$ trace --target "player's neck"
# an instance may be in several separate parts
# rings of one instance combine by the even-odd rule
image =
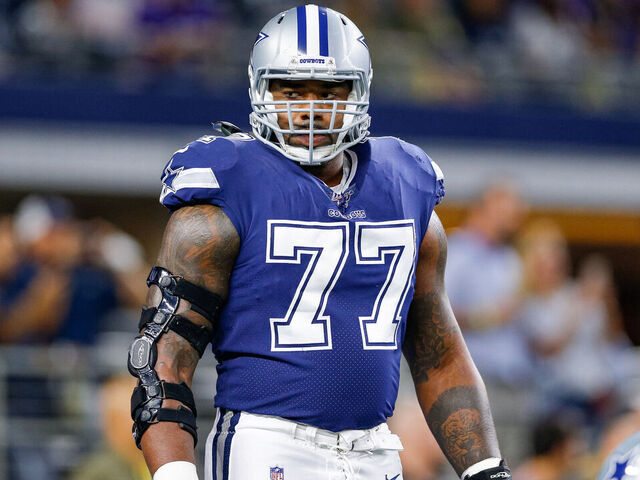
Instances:
[[[336,156],[336,157],[321,165],[307,166],[301,166],[304,170],[313,175],[325,183],[329,188],[340,184],[343,174],[344,153],[342,152]]]

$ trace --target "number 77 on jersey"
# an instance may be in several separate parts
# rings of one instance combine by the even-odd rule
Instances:
[[[397,333],[401,318],[400,313],[410,287],[415,266],[416,250],[415,226],[413,220],[403,220],[379,222],[312,222],[281,220],[268,220],[266,263],[303,264],[308,262],[284,317],[271,319],[271,351],[332,350],[331,319],[325,312],[332,290],[341,276],[352,273],[344,270],[350,255],[355,255],[355,265],[387,265],[386,277],[379,288],[367,315],[359,316],[362,345],[365,350],[395,350],[397,346]],[[356,229],[350,246],[350,228]]]

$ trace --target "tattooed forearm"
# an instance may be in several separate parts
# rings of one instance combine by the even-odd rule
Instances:
[[[162,379],[176,383],[184,381],[190,385],[199,357],[195,349],[183,338],[172,332],[167,332],[158,344],[158,359],[155,368]]]
[[[473,386],[459,386],[447,390],[440,394],[426,416],[427,421],[434,436],[453,467],[459,474],[471,465],[489,457],[499,455],[489,407],[486,399],[480,390]]]
[[[440,367],[444,356],[449,351],[448,340],[451,334],[455,331],[444,317],[442,310],[442,303],[439,295],[431,293],[419,295],[414,298],[410,308],[404,347],[404,353],[412,373],[414,382],[426,382],[429,378],[429,371]]]
[[[178,273],[189,280],[223,296],[227,295],[229,276],[239,249],[239,238],[232,223],[220,208],[209,205],[198,205],[180,209],[173,214],[167,226],[163,240],[158,262],[162,266],[173,272]]]

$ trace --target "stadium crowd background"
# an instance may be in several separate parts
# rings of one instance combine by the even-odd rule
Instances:
[[[349,15],[364,31],[374,59],[373,134],[406,135],[429,152],[445,171],[448,193],[438,210],[450,235],[447,288],[472,353],[486,381],[504,453],[521,480],[592,480],[603,458],[624,435],[640,428],[640,297],[640,133],[640,3],[632,0],[346,0],[323,2]],[[153,260],[167,215],[157,203],[161,167],[176,148],[207,131],[209,120],[232,120],[246,128],[249,109],[245,91],[248,52],[259,25],[295,2],[264,0],[5,0],[0,13],[0,479],[145,479],[144,467],[129,436],[128,395],[132,381],[125,372],[125,356],[146,290],[144,279]],[[409,382],[403,383],[393,424],[406,443],[403,458],[406,480],[453,479],[422,419]],[[215,377],[214,361],[206,355],[195,380],[202,436],[210,428]]]
[[[637,61],[640,48],[640,5],[632,0],[334,0],[326,3],[341,10],[366,31],[376,68],[376,89],[401,97],[426,101],[465,104],[489,100],[531,103],[565,103],[588,111],[612,108],[637,109],[640,96],[640,68]],[[280,0],[5,0],[0,19],[0,79],[41,81],[44,75],[49,81],[82,82],[92,78],[132,92],[153,89],[215,91],[235,86],[246,70],[246,45],[257,25],[274,12],[291,6],[291,2]]]

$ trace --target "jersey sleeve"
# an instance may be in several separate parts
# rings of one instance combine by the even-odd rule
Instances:
[[[438,205],[443,199],[445,195],[444,176],[442,171],[436,162],[431,159],[420,147],[400,140],[403,149],[417,162],[422,173],[420,176],[425,183],[423,185],[423,190],[430,193],[433,197],[433,206]]]
[[[442,171],[436,162],[429,158],[430,162],[435,174],[435,182],[436,182],[434,194],[435,201],[435,205],[440,204],[444,197],[446,193],[444,183],[444,175]]]
[[[240,233],[242,220],[234,201],[238,175],[237,168],[237,153],[233,143],[221,137],[211,136],[204,136],[175,152],[163,170],[161,178],[162,186],[160,197],[160,203],[169,209],[172,213],[181,207],[202,204],[209,204],[221,207]]]

